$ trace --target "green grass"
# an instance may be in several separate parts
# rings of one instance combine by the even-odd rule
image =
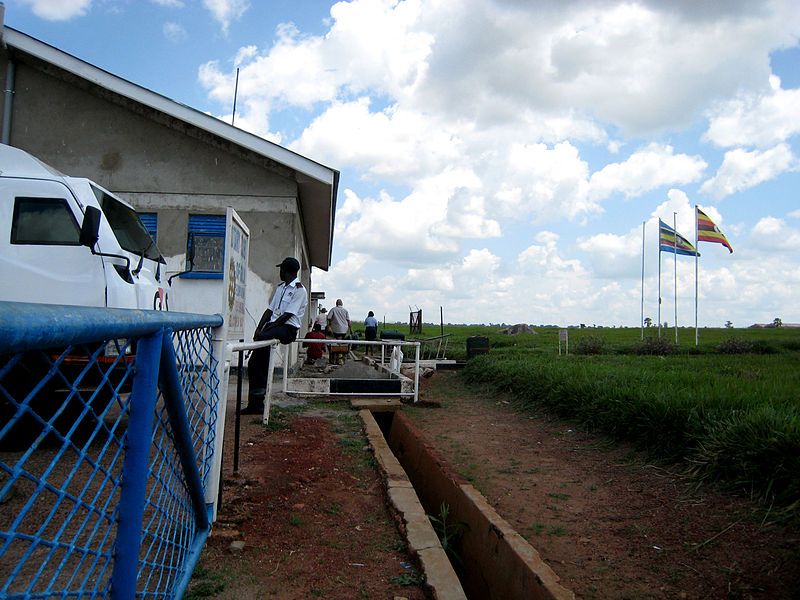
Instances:
[[[199,600],[213,597],[222,592],[225,588],[225,583],[223,575],[219,572],[198,566],[193,573],[186,593],[183,597],[187,600]]]
[[[759,496],[784,507],[800,507],[800,330],[791,329],[700,329],[700,346],[694,346],[694,329],[679,330],[680,343],[666,356],[636,354],[637,345],[641,343],[639,329],[570,329],[571,348],[583,335],[602,338],[601,354],[558,356],[558,329],[539,329],[537,334],[506,336],[495,333],[496,327],[450,327],[452,349],[469,335],[487,335],[490,339],[490,353],[471,360],[462,374],[468,381],[511,394],[518,409],[533,413],[545,409],[580,423],[585,429],[632,442],[654,456],[681,463],[700,478],[725,482],[749,494]],[[749,350],[744,354],[729,353],[730,348]]]
[[[800,350],[800,330],[790,328],[750,329],[700,328],[699,333],[700,346],[695,347],[695,328],[679,327],[679,353],[717,353],[718,345],[732,338],[749,342],[755,345],[754,351],[758,353],[795,351]],[[447,358],[462,360],[466,358],[466,339],[472,336],[489,337],[490,352],[500,349],[512,348],[531,353],[558,354],[560,327],[534,327],[535,334],[506,335],[498,333],[505,326],[497,324],[492,326],[480,325],[444,325],[444,333],[449,336]],[[570,327],[568,331],[570,353],[574,354],[582,343],[594,346],[601,341],[602,353],[631,353],[635,345],[641,342],[641,328],[584,327]],[[407,341],[413,338],[424,339],[440,335],[440,325],[424,324],[421,335],[409,336],[407,324],[387,323],[386,329],[396,329],[405,333]],[[674,343],[674,329],[662,329],[663,338]],[[658,328],[652,327],[644,331],[645,338],[658,337]],[[414,355],[409,349],[409,357]]]

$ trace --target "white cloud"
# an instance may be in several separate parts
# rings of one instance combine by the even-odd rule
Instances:
[[[42,19],[54,21],[64,21],[85,15],[91,7],[92,0],[18,0],[23,4],[30,6],[33,13]]]
[[[730,17],[700,19],[683,5],[620,3],[500,3],[487,1],[470,3],[440,2],[423,11],[421,23],[436,35],[435,51],[429,60],[429,88],[421,99],[428,105],[474,115],[481,124],[514,117],[527,109],[548,113],[566,105],[622,128],[625,133],[643,133],[688,123],[702,112],[708,97],[725,97],[741,87],[755,88],[769,76],[767,52],[778,44],[793,44],[799,17],[787,2],[759,11],[750,11],[746,18]],[[709,11],[727,12],[725,7]]]
[[[581,159],[577,148],[568,142],[562,142],[551,148],[544,144],[532,144],[512,143],[507,153],[501,150],[494,159],[495,164],[499,164],[491,174],[492,180],[496,182],[495,200],[498,211],[507,218],[532,214],[537,222],[543,222],[558,217],[577,218],[600,211],[600,206],[588,199],[588,164]]]
[[[185,29],[181,24],[173,22],[166,22],[163,26],[162,30],[165,37],[172,42],[177,43],[187,40],[188,35]]]
[[[708,194],[717,199],[721,199],[734,193],[747,189],[774,178],[784,172],[798,169],[798,162],[789,145],[784,143],[764,151],[754,150],[749,152],[742,149],[738,149],[726,152],[723,162],[715,176],[704,182],[701,188],[701,192]]]
[[[325,36],[303,36],[286,26],[273,47],[265,50],[253,68],[261,74],[250,76],[271,86],[254,86],[254,92],[284,99],[292,105],[305,106],[334,99],[347,101],[366,92],[387,97],[404,109],[451,117],[454,121],[468,120],[483,130],[510,125],[539,133],[533,139],[553,143],[578,136],[602,143],[607,136],[596,120],[613,124],[626,132],[641,133],[685,124],[701,114],[708,97],[723,97],[742,89],[758,89],[769,76],[768,52],[779,45],[793,43],[800,18],[781,2],[734,18],[725,6],[709,11],[709,18],[699,19],[691,8],[670,5],[565,3],[556,5],[525,5],[477,0],[467,3],[444,0],[438,2],[354,0],[335,4],[331,10],[332,25]],[[238,14],[230,4],[217,1],[217,16]],[[282,75],[291,75],[291,85],[305,91],[294,95]]]
[[[231,22],[240,19],[249,8],[250,4],[249,0],[203,0],[203,4],[212,14],[215,20],[219,22],[222,27],[223,32],[227,35],[228,30]]]
[[[378,112],[370,112],[370,99],[363,97],[351,102],[335,103],[309,125],[292,147],[300,153],[316,157],[320,160],[355,167],[369,175],[395,181],[412,181],[443,170],[448,166],[462,162],[460,132],[424,114],[392,107]]]
[[[755,225],[752,230],[750,242],[758,248],[773,251],[797,252],[800,248],[800,229],[791,227],[782,219],[771,217],[762,217]]]
[[[161,6],[172,8],[183,8],[186,4],[181,0],[149,0],[152,2]]]
[[[678,231],[691,239],[694,227],[691,195],[705,178],[702,191],[718,199],[792,169],[797,162],[787,141],[798,132],[796,90],[783,90],[771,76],[770,52],[796,46],[800,16],[793,2],[781,0],[764,3],[560,2],[505,0],[355,0],[334,4],[325,34],[306,35],[291,24],[280,26],[270,47],[247,46],[199,69],[200,82],[226,111],[232,99],[235,67],[241,67],[237,125],[277,140],[283,134],[292,149],[342,171],[336,222],[334,265],[318,279],[326,291],[345,290],[354,308],[403,316],[410,305],[445,307],[446,320],[479,321],[628,323],[638,321],[641,259],[641,223],[630,223],[606,231],[582,227],[619,218],[622,198],[635,198],[646,221],[646,298],[654,298],[657,216],[671,224],[676,211]],[[705,278],[706,318],[720,325],[729,317],[741,325],[748,308],[736,306],[741,298],[762,298],[757,282],[763,264],[780,265],[756,244],[752,220],[744,222],[732,207],[723,231],[740,233],[735,255],[714,246],[704,253],[701,265]],[[706,172],[710,160],[696,151],[704,116],[709,120],[705,139],[730,150],[713,179]],[[681,314],[690,315],[693,260],[678,259]],[[715,207],[703,207],[718,225],[724,221]],[[531,240],[531,223],[548,225]],[[294,129],[305,114],[310,122],[300,134]],[[294,120],[283,128],[287,113]]]
[[[390,259],[397,264],[422,265],[433,261],[452,260],[458,251],[462,240],[500,236],[500,224],[488,217],[483,196],[469,189],[471,172],[447,169],[438,175],[421,181],[412,193],[398,201],[384,192],[376,198],[360,198],[353,190],[346,189],[342,210],[337,213],[336,232],[337,243],[351,252],[365,253],[377,258]]]
[[[800,89],[785,90],[781,88],[779,79],[773,75],[770,79],[770,89],[768,93],[761,95],[751,93],[741,94],[735,99],[720,103],[709,112],[709,126],[703,137],[720,147],[747,146],[768,147],[787,140],[792,136],[800,133]]]
[[[241,47],[237,53],[235,58],[233,62],[234,66],[238,67],[242,64],[254,58],[258,55],[258,48],[254,44],[249,46]]]
[[[599,201],[616,192],[622,193],[627,197],[634,197],[656,188],[667,185],[682,185],[698,180],[708,164],[700,157],[683,154],[676,155],[672,146],[654,143],[632,154],[625,162],[608,164],[599,171],[592,174],[590,181],[590,196]]]

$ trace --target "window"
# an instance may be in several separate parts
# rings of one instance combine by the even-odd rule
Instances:
[[[103,191],[99,188],[92,186],[93,191],[120,245],[123,249],[156,261],[163,261],[153,238],[152,238],[134,210]]]
[[[187,255],[190,259],[189,270],[184,276],[190,277],[223,278],[223,269],[225,230],[226,219],[224,215],[190,215],[188,227]]]
[[[65,199],[57,198],[15,198],[11,237],[11,244],[64,245],[79,245],[80,229]]]

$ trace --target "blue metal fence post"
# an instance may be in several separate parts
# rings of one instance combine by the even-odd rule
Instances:
[[[136,368],[130,402],[130,412],[126,437],[126,450],[123,464],[121,492],[118,510],[118,519],[111,584],[112,597],[116,600],[135,599],[147,480],[159,373],[159,364],[164,333],[160,332],[139,339],[136,360]]]
[[[210,520],[205,501],[203,485],[197,463],[181,385],[177,369],[177,360],[170,335],[164,335],[162,342],[160,387],[169,418],[175,441],[176,449],[179,455],[188,492],[191,498],[197,530],[183,572],[176,585],[175,592],[177,597],[181,597],[187,586],[204,545],[210,530]]]

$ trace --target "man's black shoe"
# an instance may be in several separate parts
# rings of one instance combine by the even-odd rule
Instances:
[[[249,403],[247,407],[241,409],[240,414],[247,415],[263,415],[264,409],[263,404],[259,405]]]

